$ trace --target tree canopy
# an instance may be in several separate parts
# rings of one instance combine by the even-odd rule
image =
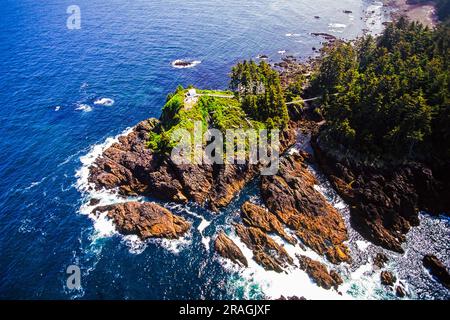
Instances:
[[[397,22],[390,24],[379,38],[367,36],[352,44],[343,42],[329,48],[313,81],[313,89],[323,94],[324,105],[323,110],[327,121],[326,128],[322,135],[323,139],[378,157],[423,158],[448,160],[450,156],[450,121],[449,90],[449,39],[450,29],[448,24],[441,24],[433,31],[415,22],[409,22],[404,18],[400,18]]]
[[[235,91],[242,103],[242,107],[245,112],[254,119],[266,123],[268,128],[285,128],[289,119],[288,112],[283,93],[278,72],[272,69],[269,64],[263,61],[258,65],[253,61],[245,61],[238,64],[232,68],[230,86],[231,90]]]

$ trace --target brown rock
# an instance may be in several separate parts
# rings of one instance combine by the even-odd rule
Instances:
[[[223,257],[229,259],[235,263],[239,264],[242,266],[248,267],[248,263],[247,260],[238,246],[228,237],[227,237],[223,231],[220,231],[215,241],[215,250]]]
[[[158,121],[155,119],[149,119],[142,122],[135,126],[128,135],[119,137],[119,142],[113,144],[110,148],[106,149],[90,168],[89,182],[94,183],[97,189],[113,189],[118,188],[120,193],[126,195],[147,195],[159,197],[165,200],[175,201],[184,198],[182,194],[182,186],[169,166],[169,163],[163,162],[157,157],[152,152],[147,146],[148,133],[155,127]]]
[[[382,271],[380,277],[381,283],[384,285],[389,286],[393,286],[395,283],[397,279],[396,278],[391,272],[387,271]]]
[[[383,268],[386,262],[388,262],[389,259],[388,258],[385,254],[381,253],[377,253],[373,261],[374,266],[375,266],[381,269],[382,268]]]
[[[245,224],[249,226],[256,227],[267,233],[276,233],[282,237],[291,244],[295,244],[296,240],[292,237],[287,235],[281,223],[276,216],[267,210],[257,205],[253,204],[249,202],[245,202],[241,209],[241,216]]]
[[[227,206],[232,201],[235,196],[250,180],[256,176],[259,172],[256,166],[252,166],[247,164],[243,165],[233,165],[226,164],[222,165],[215,165],[214,168],[215,173],[214,174],[215,177],[213,185],[215,186],[211,195],[210,196],[210,203],[211,207],[214,211],[218,211],[219,209]]]
[[[396,296],[402,298],[406,296],[406,292],[404,288],[401,286],[396,286],[395,292],[396,290]]]
[[[450,191],[446,190],[443,181],[438,181],[432,171],[423,164],[413,162],[398,164],[387,164],[383,166],[365,165],[343,156],[336,151],[331,151],[322,146],[316,139],[312,139],[312,145],[315,151],[315,155],[321,168],[328,176],[334,187],[345,201],[349,204],[352,223],[356,230],[367,239],[375,244],[396,252],[403,253],[402,243],[406,240],[405,234],[414,226],[419,224],[418,214],[419,210],[438,213],[449,211],[450,205],[446,202],[450,197]]]
[[[212,188],[213,178],[213,171],[211,166],[204,164],[200,165],[186,164],[180,165],[172,165],[180,182],[183,187],[184,192],[189,199],[201,205],[203,205],[207,199],[210,193]]]
[[[254,253],[253,259],[267,270],[273,270],[280,273],[284,270],[282,269],[293,263],[293,261],[284,248],[279,245],[271,238],[258,228],[252,227],[246,227],[241,224],[234,224],[236,232],[240,238]]]
[[[115,143],[100,156],[90,168],[89,181],[95,185],[96,189],[118,189],[122,195],[140,195],[156,197],[166,201],[185,202],[190,200],[202,205],[208,202],[209,206],[215,211],[228,205],[239,191],[260,172],[257,165],[221,165],[193,164],[174,164],[168,156],[154,154],[147,146],[148,135],[158,125],[158,120],[151,119],[140,122],[128,135],[119,138],[119,142]],[[291,127],[282,133],[281,139],[282,151],[295,142],[295,128]]]
[[[119,232],[126,235],[131,234],[137,235],[143,240],[150,238],[163,238],[174,239],[178,238],[188,231],[190,227],[190,223],[183,218],[173,214],[168,210],[154,203],[144,202],[146,203],[132,202],[123,203],[100,207],[95,208],[92,212],[96,214],[106,212],[108,217],[113,220]]]
[[[427,254],[423,259],[423,263],[424,267],[428,269],[432,275],[447,288],[450,289],[450,275],[447,269],[443,263],[435,256],[430,254]]]
[[[278,175],[262,177],[261,188],[263,198],[268,209],[272,212],[285,224],[294,231],[303,243],[318,253],[325,255],[331,262],[336,263],[350,260],[349,251],[344,242],[348,237],[344,221],[341,216],[314,187],[317,182],[315,178],[309,171],[301,156],[296,154],[281,159]]]
[[[334,288],[337,289],[339,285],[343,283],[343,282],[339,274],[334,271],[328,272],[326,266],[319,262],[313,260],[308,257],[302,255],[298,255],[297,257],[299,261],[299,265],[301,269],[305,271],[309,276],[312,279],[316,282],[318,286],[328,289]]]
[[[95,206],[99,204],[100,203],[100,199],[92,198],[89,202],[89,206]]]

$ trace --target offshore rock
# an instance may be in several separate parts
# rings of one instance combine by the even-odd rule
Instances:
[[[432,275],[448,289],[450,289],[450,275],[444,264],[439,260],[436,256],[428,254],[423,259],[423,263],[424,267],[428,269]]]
[[[226,235],[223,231],[220,231],[215,241],[215,249],[217,253],[221,255],[221,256],[230,260],[233,262],[242,266],[248,267],[248,262],[244,255],[238,246],[228,237]]]
[[[125,235],[137,235],[140,239],[145,240],[151,238],[159,238],[176,239],[184,235],[190,229],[190,223],[183,218],[173,214],[168,210],[154,203],[127,202],[113,205],[98,207],[93,210],[93,214],[97,214],[106,212],[107,216],[114,222],[119,232]]]
[[[283,268],[293,264],[293,261],[284,248],[279,245],[270,237],[258,228],[252,227],[247,227],[241,224],[234,224],[235,228],[237,234],[244,243],[248,247],[253,251],[253,259],[267,270],[272,270],[280,273],[283,272]]]
[[[302,255],[297,256],[299,262],[300,268],[308,274],[311,279],[315,281],[317,285],[328,290],[329,289],[334,288],[337,290],[338,286],[343,283],[341,278],[338,273],[333,270],[329,273],[325,265],[310,258]]]

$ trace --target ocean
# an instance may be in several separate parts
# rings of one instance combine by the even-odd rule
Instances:
[[[143,119],[159,116],[167,94],[180,84],[209,89],[227,89],[229,68],[241,59],[255,59],[261,54],[268,55],[272,61],[279,61],[285,53],[304,60],[314,55],[313,47],[320,48],[322,40],[311,32],[325,32],[347,39],[354,39],[365,31],[379,33],[388,13],[379,2],[368,0],[285,0],[209,1],[151,0],[88,0],[67,1],[3,0],[0,15],[0,281],[0,299],[256,299],[295,295],[313,299],[394,299],[395,295],[384,290],[379,283],[379,272],[371,269],[370,258],[372,252],[382,250],[366,242],[352,229],[349,245],[356,259],[353,267],[341,267],[345,282],[339,293],[318,288],[298,269],[282,274],[268,273],[252,261],[248,269],[242,270],[217,257],[212,248],[212,240],[219,229],[229,230],[230,222],[238,218],[240,205],[246,200],[259,201],[256,181],[246,187],[227,209],[216,215],[191,203],[185,206],[168,203],[164,205],[194,223],[188,235],[179,240],[153,240],[143,243],[134,237],[118,235],[109,221],[92,218],[88,213],[86,187],[88,165],[119,135]],[[408,235],[407,252],[404,256],[388,253],[392,258],[389,267],[397,272],[413,298],[449,299],[448,291],[431,280],[420,266],[419,255],[426,251],[435,253],[449,265],[449,220],[422,215],[422,224]],[[348,209],[322,177],[320,188],[348,220]],[[67,287],[67,269],[71,264],[81,267],[81,288],[72,290]],[[81,29],[67,29],[68,6],[74,4],[81,9]],[[177,69],[171,65],[177,58],[199,61],[193,68]],[[124,201],[113,194],[100,194],[103,204]],[[288,246],[288,252],[297,252],[301,248]],[[316,259],[313,252],[305,252]]]

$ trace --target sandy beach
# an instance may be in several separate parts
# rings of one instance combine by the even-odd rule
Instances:
[[[391,6],[395,9],[393,16],[405,15],[411,20],[418,21],[425,25],[430,27],[434,27],[437,22],[437,18],[435,14],[435,9],[432,1],[426,4],[408,4],[406,0],[387,0],[384,4]]]

